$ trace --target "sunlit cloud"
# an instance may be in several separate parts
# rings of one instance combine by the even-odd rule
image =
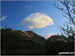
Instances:
[[[2,21],[6,20],[7,16],[4,16],[0,18],[0,21]]]
[[[29,27],[27,28],[42,28],[47,26],[52,25],[54,24],[53,20],[49,17],[51,16],[49,16],[44,13],[33,13],[31,14],[25,18],[23,19],[22,23],[23,27],[25,25]]]

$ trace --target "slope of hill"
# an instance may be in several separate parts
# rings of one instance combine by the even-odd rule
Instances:
[[[31,31],[24,32],[19,30],[5,29],[1,29],[1,49],[6,51],[2,51],[2,53],[6,54],[3,52],[7,52],[10,53],[8,52],[10,49],[12,54],[12,50],[18,50],[16,49],[23,50],[21,49],[25,50],[28,50],[41,49],[41,44],[44,43],[45,39],[43,37],[39,36],[35,33]],[[40,40],[39,41],[39,39],[40,39]]]
[[[25,34],[29,37],[30,37],[31,40],[35,42],[40,44],[44,44],[45,40],[45,39],[32,31],[26,31]]]

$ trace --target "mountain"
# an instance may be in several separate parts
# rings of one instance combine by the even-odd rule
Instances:
[[[17,43],[17,44],[23,42],[22,44],[26,42],[24,41],[31,41],[40,45],[44,44],[45,39],[42,37],[38,35],[32,31],[28,31],[24,32],[19,30],[14,30],[9,28],[7,29],[1,29],[1,40],[3,43],[7,43],[9,41],[10,41],[9,43],[12,44],[10,43],[11,41],[12,43],[13,45],[13,42]]]
[[[74,51],[74,41],[69,41],[70,39],[63,37],[65,36],[59,35],[54,35],[49,38],[45,40],[45,39],[34,32],[32,31],[28,31],[24,32],[20,30],[15,30],[8,28],[4,29],[0,29],[1,33],[1,54],[6,55],[20,55],[18,54],[23,55],[32,55],[30,54],[35,55],[41,55],[42,53],[42,55],[46,54],[50,55],[49,54],[51,55],[56,54],[59,52],[69,51],[72,52]]]
[[[40,36],[32,31],[26,31],[25,33],[31,40],[40,44],[44,44],[45,40],[42,36]]]
[[[28,31],[24,32],[19,30],[17,32],[23,36],[24,36],[29,39],[35,42],[40,44],[44,44],[45,40],[42,36],[40,36],[32,31]]]
[[[9,54],[16,52],[15,53],[19,52],[16,50],[25,50],[20,52],[24,53],[26,52],[27,53],[26,49],[27,50],[30,50],[41,49],[41,47],[44,43],[45,39],[42,37],[38,35],[32,31],[28,31],[24,32],[19,30],[14,30],[9,28],[7,29],[2,29],[0,30],[1,32],[1,44],[2,54],[8,53],[6,54],[10,53]],[[13,52],[13,50],[14,50],[14,51]],[[30,52],[31,54],[31,51]]]

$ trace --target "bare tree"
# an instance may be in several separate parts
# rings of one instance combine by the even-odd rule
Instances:
[[[64,14],[63,16],[69,20],[70,21],[65,24],[62,24],[64,25],[59,27],[62,34],[68,37],[74,37],[74,31],[75,21],[75,17],[74,19],[75,15],[73,14],[75,14],[74,1],[75,0],[60,0],[60,1],[61,5],[64,5],[62,6],[59,6],[60,4],[56,3],[53,4],[56,8],[65,13]]]

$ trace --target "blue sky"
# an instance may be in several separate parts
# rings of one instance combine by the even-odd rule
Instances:
[[[39,2],[35,1],[37,2],[33,1],[35,2],[31,1],[30,2],[28,1],[29,2],[25,1],[20,2],[22,1],[15,1],[11,2],[7,1],[5,2],[1,2],[1,17],[4,17],[5,15],[5,19],[1,21],[1,26],[3,29],[6,25],[8,28],[11,28],[15,30],[19,30],[26,31],[31,30],[42,36],[45,35],[43,36],[47,35],[52,34],[50,35],[60,33],[59,29],[56,27],[59,25],[63,25],[63,22],[64,24],[66,20],[67,21],[62,15],[62,12],[57,9],[53,6],[51,5],[55,2],[51,1],[37,1]],[[31,14],[33,14],[34,13],[44,13],[50,17],[51,17],[52,21],[53,19],[54,24],[53,25],[49,25],[45,27],[39,28],[33,28],[31,29],[26,26],[21,25],[23,19],[24,19]]]

